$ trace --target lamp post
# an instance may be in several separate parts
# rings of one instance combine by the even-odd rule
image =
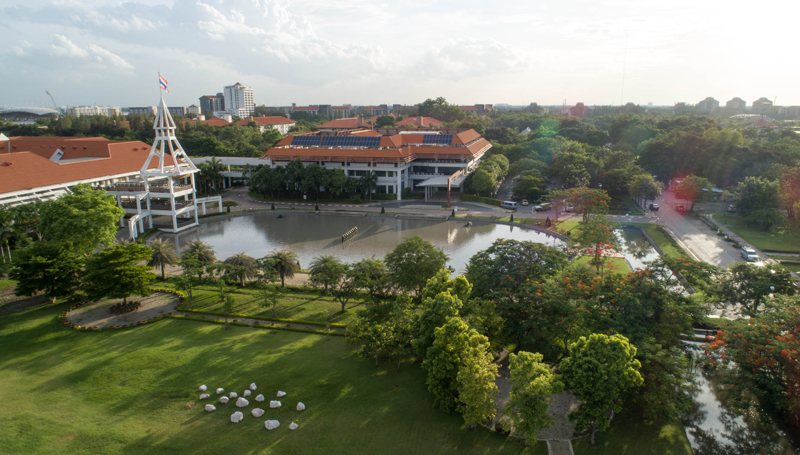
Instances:
[[[658,228],[659,225],[659,218],[657,215],[656,220],[656,224]]]

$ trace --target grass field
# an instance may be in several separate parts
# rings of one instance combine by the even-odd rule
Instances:
[[[609,258],[611,268],[606,268],[604,273],[611,273],[626,274],[630,273],[630,270],[625,259],[617,258]],[[591,273],[597,275],[595,267],[589,264],[593,257],[587,256],[583,256],[578,258],[573,262],[573,266],[579,267],[585,265],[590,268]]]
[[[800,228],[773,228],[768,231],[758,227],[738,226],[728,226],[731,230],[759,249],[768,251],[787,252],[795,253],[800,252]]]
[[[588,438],[577,440],[572,443],[575,455],[689,455],[693,453],[682,425],[679,421],[658,427],[645,424],[641,418],[640,412],[628,411],[615,416],[611,428],[605,432],[598,432],[596,436],[596,445],[592,446]]]
[[[65,306],[57,305],[0,318],[0,435],[0,454],[218,454],[222,453],[275,454],[547,454],[544,443],[523,449],[516,441],[482,429],[463,430],[459,414],[445,415],[431,409],[431,396],[424,386],[424,371],[416,364],[404,364],[399,372],[391,361],[376,368],[373,361],[356,356],[352,347],[339,338],[289,332],[260,330],[169,319],[136,328],[116,331],[82,332],[67,329],[55,319]],[[197,388],[201,383],[241,393],[250,382],[258,383],[258,392],[272,398],[278,389],[288,392],[280,409],[268,410],[264,417],[255,419],[249,413],[254,404],[244,409],[245,419],[239,424],[231,424],[228,417],[236,408],[213,401],[219,410],[211,413],[203,411]],[[281,427],[270,432],[263,427],[267,417],[281,420]],[[302,414],[293,410],[297,400],[308,406]],[[301,426],[296,432],[287,429],[292,420]]]

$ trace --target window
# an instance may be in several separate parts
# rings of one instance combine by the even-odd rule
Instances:
[[[375,171],[376,175],[379,177],[386,177],[387,173],[386,171]]]

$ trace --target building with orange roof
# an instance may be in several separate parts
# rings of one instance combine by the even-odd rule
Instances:
[[[217,117],[211,117],[210,119],[206,119],[204,115],[201,115],[197,117],[192,119],[183,119],[183,125],[198,125],[198,124],[215,126],[217,127],[226,126],[230,124],[227,120]]]
[[[417,116],[415,117],[409,117],[399,121],[394,124],[399,127],[409,125],[413,125],[418,128],[423,128],[436,127],[441,126],[443,122],[434,118],[430,117]]]
[[[360,117],[351,117],[349,118],[335,119],[317,126],[317,130],[325,132],[332,132],[354,130],[358,130],[366,128],[370,128],[370,125],[365,124]]]
[[[583,102],[579,102],[573,107],[569,108],[568,112],[568,116],[573,117],[586,117],[591,111],[591,107],[585,106]]]
[[[376,193],[396,194],[399,201],[405,187],[425,192],[426,199],[439,189],[446,188],[449,192],[451,188],[460,189],[468,174],[475,169],[484,155],[492,147],[489,142],[472,129],[423,129],[408,131],[401,128],[367,130],[319,131],[314,133],[286,136],[260,158],[270,167],[281,167],[296,159],[307,165],[314,163],[329,169],[341,169],[349,178],[359,178],[373,171],[378,177]]]
[[[222,210],[220,196],[201,199],[196,198],[194,175],[198,170],[183,150],[175,135],[175,124],[163,99],[157,110],[154,126],[156,136],[152,146],[140,141],[112,141],[99,137],[90,138],[72,137],[7,137],[0,132],[0,205],[5,206],[53,199],[70,192],[70,187],[83,183],[102,189],[114,197],[127,214],[120,222],[123,226],[126,220],[133,239],[144,230],[144,221],[149,220],[150,229],[154,227],[154,217],[165,216],[172,222],[156,227],[167,232],[177,232],[198,225],[198,203],[204,208],[207,202],[218,202]]]
[[[288,134],[289,129],[297,122],[282,116],[269,116],[255,117],[251,116],[236,122],[237,125],[246,126],[253,122],[257,124],[262,134],[269,129],[276,129],[284,135]]]

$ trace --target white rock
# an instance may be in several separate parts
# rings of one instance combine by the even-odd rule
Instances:
[[[255,391],[257,388],[257,387],[255,383],[251,383],[249,387],[251,391]]]
[[[263,416],[265,412],[263,409],[259,408],[256,408],[252,410],[251,413],[254,417],[259,417]]]
[[[236,406],[239,407],[245,407],[249,405],[249,401],[242,397],[239,397],[236,403]]]
[[[296,407],[297,412],[298,411],[302,411],[306,409],[306,407],[303,402],[299,402]]]
[[[270,408],[280,408],[281,406],[281,402],[276,400],[272,400],[271,402],[270,400]]]
[[[243,420],[243,413],[238,411],[232,414],[230,419],[232,423],[237,423]]]
[[[209,398],[211,396],[208,394],[201,394],[199,398],[200,400],[204,400]]]
[[[224,392],[224,388],[218,388],[217,390],[216,388],[216,393],[218,394],[222,394]]]
[[[250,396],[251,395],[251,391],[248,389],[244,391],[243,396],[246,397]]]
[[[232,399],[236,399],[238,396],[239,395],[235,392],[231,392],[229,395],[229,398]]]
[[[278,420],[269,420],[265,421],[265,426],[267,430],[272,430],[277,428],[281,425],[280,424]]]
[[[207,386],[204,384],[199,387],[199,390],[203,392],[207,391]]]
[[[277,396],[277,397],[281,398],[280,397],[286,396],[286,392],[280,391],[278,391]]]
[[[290,430],[294,430],[298,428],[299,426],[294,422],[292,422],[289,427]]]
[[[205,406],[205,410],[211,412],[216,410],[216,407],[214,405],[208,404],[206,405]]]
[[[255,400],[259,402],[263,402],[265,399],[263,395],[264,394],[258,394],[260,395],[256,396]]]
[[[229,399],[228,397],[224,396],[222,397],[221,397],[219,401],[224,404],[228,403]]]

